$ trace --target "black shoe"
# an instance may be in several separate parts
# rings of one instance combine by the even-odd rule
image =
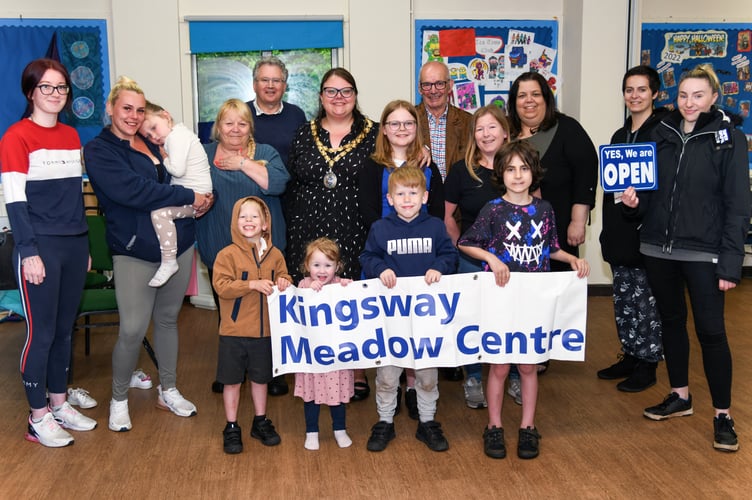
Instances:
[[[504,441],[504,433],[503,428],[498,428],[494,426],[491,428],[486,428],[483,433],[484,447],[484,452],[488,457],[500,459],[506,457],[506,449]]]
[[[280,375],[273,378],[271,382],[267,386],[268,394],[274,396],[279,396],[287,394],[289,391],[289,387],[284,375]]]
[[[450,381],[460,381],[464,380],[464,376],[462,368],[458,367],[454,368],[450,367],[448,368],[440,368],[440,371],[444,379]]]
[[[673,392],[664,399],[662,403],[652,407],[646,408],[643,413],[644,417],[654,420],[663,420],[674,417],[693,415],[692,400],[691,394],[686,400],[679,397],[676,392]]]
[[[598,378],[608,380],[623,379],[630,376],[634,370],[638,362],[637,358],[628,354],[624,353],[618,356],[619,360],[614,364],[607,368],[601,370],[597,372]]]
[[[416,433],[416,438],[426,444],[431,450],[439,452],[448,450],[449,446],[448,442],[444,436],[439,422],[433,421],[427,422],[419,422]]]
[[[624,392],[640,392],[656,384],[656,376],[657,362],[638,361],[631,375],[625,380],[617,384],[617,389]]]
[[[251,437],[260,440],[265,446],[272,446],[280,444],[281,440],[280,436],[276,431],[271,421],[267,418],[259,421],[254,420],[251,432]]]
[[[713,447],[719,451],[730,452],[734,452],[738,450],[739,446],[736,433],[734,427],[734,421],[726,413],[722,413],[713,419],[714,431],[714,440]]]
[[[405,395],[405,405],[407,408],[409,417],[414,420],[419,420],[419,413],[417,399],[417,391],[413,388],[406,388]]]
[[[531,459],[536,458],[539,454],[539,441],[541,437],[535,428],[533,428],[529,427],[519,429],[519,433],[517,453],[518,457],[522,459]]]
[[[212,392],[217,393],[223,393],[224,386],[225,385],[217,381],[212,382]]]
[[[228,424],[223,431],[223,444],[224,452],[228,454],[237,454],[243,452],[242,435],[240,426]]]
[[[383,421],[379,421],[372,427],[370,436],[367,443],[367,449],[374,452],[383,451],[391,440],[395,438],[394,424]]]
[[[354,394],[351,399],[353,401],[359,401],[367,399],[370,393],[370,388],[367,377],[365,377],[365,381],[354,381]]]
[[[394,412],[394,416],[396,416],[400,413],[402,404],[401,405],[402,391],[401,385],[397,387],[396,402],[396,406]]]

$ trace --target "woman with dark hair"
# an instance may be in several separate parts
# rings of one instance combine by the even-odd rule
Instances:
[[[602,209],[602,229],[600,237],[601,250],[604,260],[610,264],[613,276],[613,293],[616,328],[623,352],[616,363],[597,372],[599,378],[607,380],[623,379],[616,386],[618,390],[626,392],[639,392],[656,384],[656,367],[663,356],[660,320],[639,249],[639,221],[626,219],[621,202],[622,193],[604,193]],[[653,104],[660,89],[660,77],[656,70],[648,66],[636,66],[627,71],[623,78],[622,91],[624,101],[630,114],[623,126],[612,135],[611,144],[649,142],[651,133],[669,111],[665,108],[655,109]]]
[[[590,210],[594,207],[598,169],[598,158],[594,145],[581,125],[574,119],[557,111],[554,95],[543,76],[535,72],[525,72],[515,80],[510,90],[508,111],[513,139],[526,139],[538,150],[545,173],[540,189],[540,196],[551,203],[555,213],[559,243],[562,250],[577,256],[578,248],[585,240],[585,230]],[[569,271],[569,265],[552,261],[551,271]]]
[[[11,126],[0,141],[0,160],[5,201],[15,240],[13,263],[27,324],[27,337],[21,355],[20,370],[30,409],[26,439],[50,447],[63,447],[73,444],[74,439],[65,429],[87,431],[96,428],[96,421],[81,414],[65,400],[71,352],[71,335],[86,277],[88,253],[87,227],[83,205],[81,147],[78,134],[72,127],[59,123],[58,118],[63,109],[70,107],[71,80],[65,67],[59,62],[49,59],[38,59],[28,64],[22,74],[21,87],[28,104],[27,117]]]
[[[305,258],[305,249],[309,242],[321,237],[328,237],[340,245],[343,267],[342,278],[359,279],[361,274],[358,257],[365,244],[367,232],[359,207],[359,176],[367,158],[373,153],[379,127],[359,111],[357,103],[358,88],[353,77],[345,68],[331,68],[322,78],[320,89],[320,106],[316,118],[300,127],[293,141],[287,166],[291,177],[286,197],[287,221],[287,263],[296,283],[303,278],[298,268]],[[362,372],[356,372],[354,401],[368,396],[370,389]]]

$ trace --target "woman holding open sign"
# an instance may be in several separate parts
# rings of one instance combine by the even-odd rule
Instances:
[[[745,134],[735,128],[728,116],[714,105],[719,95],[719,80],[710,65],[701,65],[681,75],[677,101],[678,109],[667,116],[655,130],[652,137],[657,145],[658,191],[638,193],[630,186],[621,197],[624,205],[642,217],[640,249],[662,321],[664,351],[672,391],[660,404],[644,409],[644,416],[657,421],[693,414],[692,398],[688,388],[689,348],[685,287],[689,292],[696,332],[702,351],[703,363],[714,409],[714,448],[720,451],[734,452],[740,447],[729,411],[731,400],[732,360],[725,329],[724,314],[724,293],[739,284],[744,254],[744,243],[750,220],[750,186]]]
[[[660,321],[639,248],[639,222],[627,219],[621,207],[621,193],[604,193],[602,209],[602,231],[600,235],[601,252],[604,260],[610,264],[613,276],[613,291],[614,309],[617,331],[623,352],[618,362],[597,372],[598,377],[607,380],[623,379],[617,385],[617,389],[626,392],[639,392],[656,384],[656,367],[663,356]],[[616,131],[611,138],[611,144],[616,144],[648,142],[652,131],[669,112],[666,108],[654,109],[653,104],[660,89],[660,78],[656,69],[642,65],[631,68],[624,76],[622,87],[624,101],[630,113],[623,127]]]

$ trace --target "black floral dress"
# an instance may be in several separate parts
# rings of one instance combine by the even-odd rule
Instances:
[[[364,246],[367,233],[360,214],[358,200],[359,176],[366,159],[373,153],[378,132],[378,125],[364,117],[354,122],[349,133],[343,139],[338,149],[328,154],[334,159],[352,143],[357,143],[332,165],[332,171],[336,176],[336,186],[329,188],[325,186],[324,179],[329,169],[326,160],[317,146],[310,122],[299,128],[292,144],[288,166],[291,177],[286,198],[287,217],[287,250],[286,254],[288,269],[297,282],[303,277],[300,268],[305,256],[306,244],[319,237],[329,237],[339,244],[344,268],[341,274],[343,278],[359,279],[361,272],[358,257]],[[331,148],[329,133],[322,128],[319,119],[314,121],[318,137],[324,148]]]

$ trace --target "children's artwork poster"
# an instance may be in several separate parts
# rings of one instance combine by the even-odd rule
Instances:
[[[511,85],[520,74],[529,71],[541,72],[555,93],[561,82],[557,71],[558,21],[472,21],[416,20],[416,97],[420,99],[418,90],[420,66],[430,61],[440,61],[447,64],[453,84],[453,104],[469,112],[488,104],[495,104],[503,109],[506,105]]]
[[[473,363],[537,363],[551,359],[584,362],[586,341],[587,299],[587,280],[578,278],[575,272],[545,273],[513,273],[504,288],[497,286],[492,272],[444,275],[439,282],[427,285],[423,276],[398,278],[395,288],[388,289],[377,279],[357,281],[345,286],[339,284],[327,285],[319,291],[289,287],[282,293],[277,289],[267,298],[271,329],[274,375],[299,372],[320,373],[341,369],[370,368],[389,365],[411,368],[455,367]]]
[[[738,116],[743,120],[741,127],[746,136],[752,176],[752,119],[750,119],[750,103],[752,99],[752,80],[750,76],[750,61],[752,57],[752,24],[708,23],[695,23],[691,24],[643,24],[642,31],[640,62],[653,67],[660,73],[662,87],[655,105],[675,109],[679,81],[683,72],[690,70],[699,64],[711,64],[718,76],[722,87],[716,105],[724,111]]]

